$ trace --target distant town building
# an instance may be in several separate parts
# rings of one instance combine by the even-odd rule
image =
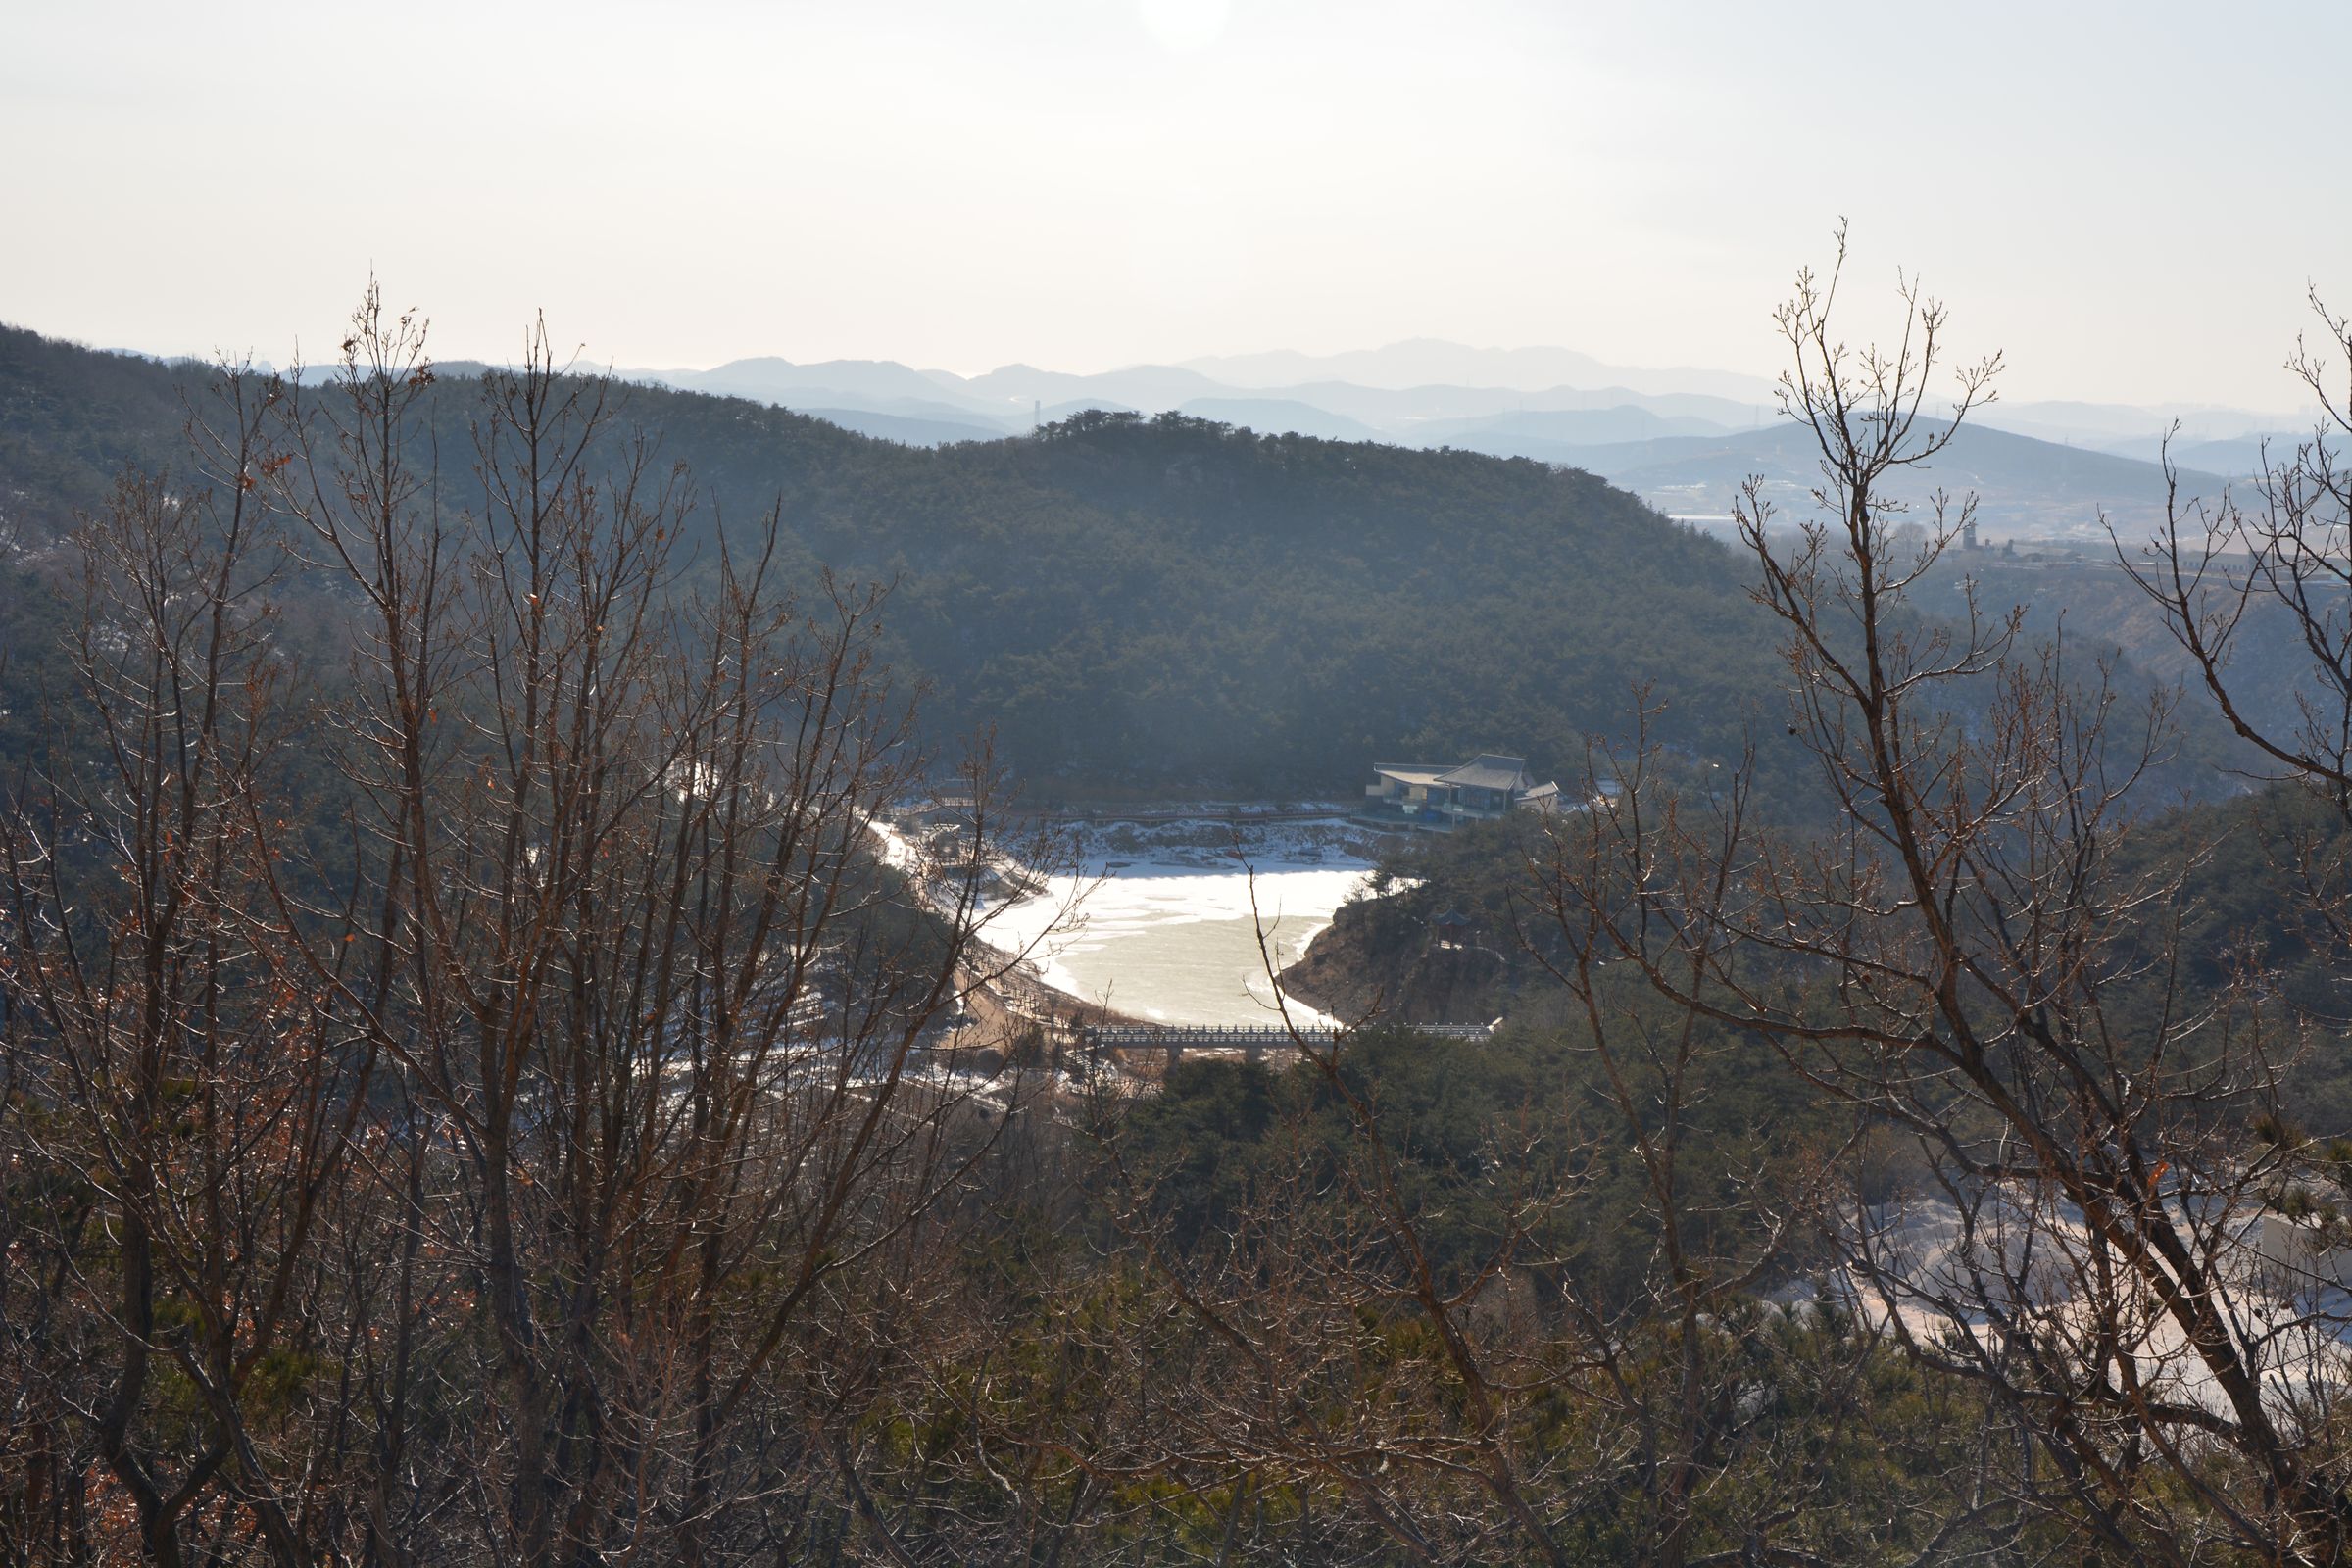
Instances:
[[[1523,758],[1484,754],[1462,764],[1376,763],[1374,781],[1365,787],[1367,818],[1447,830],[1463,821],[1495,820],[1519,808],[1555,810],[1560,795],[1555,783],[1535,781],[1529,774]]]

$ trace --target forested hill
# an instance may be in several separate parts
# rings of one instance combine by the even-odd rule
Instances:
[[[1779,676],[1770,628],[1744,592],[1740,562],[1597,478],[1522,460],[1253,433],[1193,418],[1088,413],[1026,437],[924,450],[868,438],[778,409],[708,395],[627,387],[626,416],[695,475],[701,526],[742,535],[780,500],[795,567],[895,582],[888,621],[901,668],[927,681],[926,722],[939,735],[995,727],[1004,759],[1046,795],[1105,789],[1347,793],[1375,758],[1453,758],[1480,749],[1525,752],[1541,769],[1573,770],[1587,732],[1621,732],[1637,681],[1667,707],[1658,732],[1692,757],[1730,757]],[[100,497],[122,464],[178,462],[179,383],[204,371],[82,349],[0,329],[0,509],[34,548]],[[473,386],[454,374],[434,389],[446,474]]]
[[[1524,750],[1546,768],[1572,764],[1587,731],[1622,727],[1636,680],[1653,680],[1673,707],[1668,732],[1698,752],[1737,750],[1742,714],[1771,688],[1770,633],[1746,598],[1736,560],[1597,480],[1526,463],[1249,433],[1186,418],[1084,416],[1031,439],[953,447],[924,465],[888,453],[905,487],[837,496],[808,535],[824,558],[859,570],[904,573],[897,623],[915,662],[956,694],[956,709],[997,723],[1024,768],[1147,781],[1308,789],[1351,788],[1375,756],[1449,758],[1482,749]]]

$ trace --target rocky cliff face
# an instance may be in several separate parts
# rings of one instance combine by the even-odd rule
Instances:
[[[1485,1023],[1503,1013],[1513,975],[1505,948],[1473,931],[1466,942],[1446,945],[1431,937],[1425,919],[1409,906],[1423,901],[1408,892],[1345,905],[1300,959],[1283,972],[1284,983],[1293,995],[1322,1010],[1350,1021],[1376,1014],[1387,1021],[1413,1023]]]

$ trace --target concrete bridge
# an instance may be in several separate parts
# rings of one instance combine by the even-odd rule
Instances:
[[[1291,1052],[1301,1042],[1318,1049],[1330,1049],[1338,1035],[1329,1027],[1301,1027],[1295,1032],[1279,1026],[1238,1027],[1134,1025],[1101,1025],[1080,1031],[1082,1040],[1099,1050],[1166,1053],[1171,1062],[1189,1051],[1238,1052],[1253,1061],[1268,1052]],[[1492,1037],[1492,1025],[1398,1025],[1436,1039],[1483,1042]]]
[[[1290,808],[1236,808],[1121,809],[1114,808],[1067,809],[1039,809],[1029,814],[1029,819],[1042,824],[1062,825],[1159,825],[1192,822],[1236,827],[1288,823],[1336,821],[1348,818],[1352,806],[1326,805]]]

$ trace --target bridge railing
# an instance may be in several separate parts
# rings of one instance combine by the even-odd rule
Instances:
[[[1083,1040],[1099,1049],[1129,1051],[1164,1051],[1173,1058],[1187,1051],[1240,1051],[1253,1057],[1269,1051],[1293,1050],[1301,1042],[1317,1048],[1329,1048],[1339,1036],[1330,1027],[1301,1027],[1296,1031],[1276,1026],[1101,1025],[1079,1031]],[[1492,1037],[1492,1026],[1480,1024],[1400,1025],[1399,1027],[1437,1039],[1483,1042]]]

